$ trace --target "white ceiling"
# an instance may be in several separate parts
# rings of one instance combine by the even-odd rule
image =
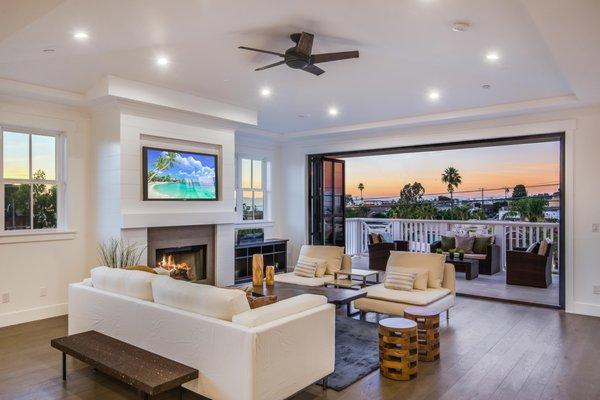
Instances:
[[[600,93],[585,91],[599,79],[577,56],[600,57],[600,45],[587,47],[576,34],[581,33],[593,44],[599,33],[600,0],[394,0],[370,2],[356,0],[304,1],[102,0],[2,0],[0,29],[0,77],[84,94],[103,76],[112,75],[162,86],[259,110],[259,129],[286,133],[321,129],[575,94],[597,100]],[[360,50],[360,59],[320,64],[326,73],[318,77],[283,66],[260,72],[252,69],[279,60],[274,56],[252,53],[237,49],[239,45],[282,51],[294,44],[287,38],[290,33],[302,30],[315,33],[314,52]],[[449,29],[453,21],[469,21],[472,29],[462,34]],[[76,42],[71,35],[77,28],[89,32],[91,38],[85,42]],[[172,59],[168,68],[158,67],[154,61],[160,53]],[[492,49],[501,55],[500,61],[492,63],[485,61],[485,54]],[[430,89],[439,89],[442,98],[433,104],[426,96]],[[261,98],[258,91],[268,85],[274,93],[269,99]],[[327,107],[334,105],[341,113],[334,119],[327,114]],[[46,48],[55,48],[54,54],[43,53]],[[482,89],[481,84],[491,84],[491,90]],[[578,15],[566,15],[565,8],[573,12]],[[557,26],[557,17],[566,24]]]

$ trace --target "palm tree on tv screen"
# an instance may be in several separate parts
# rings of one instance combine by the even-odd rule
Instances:
[[[459,172],[456,168],[450,166],[445,169],[443,173],[441,179],[443,183],[447,184],[447,190],[450,195],[451,203],[451,209],[455,208],[454,207],[453,198],[453,193],[456,188],[462,183],[462,178]]]
[[[148,178],[149,182],[153,181],[154,178],[163,171],[171,167],[175,160],[178,153],[172,152],[163,152],[155,161],[153,164],[154,169],[150,174]]]

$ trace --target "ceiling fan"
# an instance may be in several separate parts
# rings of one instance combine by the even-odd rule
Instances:
[[[285,64],[291,68],[300,69],[318,76],[326,72],[314,64],[320,63],[348,59],[359,57],[359,51],[352,51],[317,54],[311,54],[314,37],[313,34],[303,32],[301,33],[295,33],[290,35],[291,40],[296,43],[296,46],[289,48],[283,53],[259,49],[243,46],[239,46],[240,49],[248,50],[258,52],[275,55],[283,58],[283,60],[255,69],[255,71],[260,71],[280,65]]]

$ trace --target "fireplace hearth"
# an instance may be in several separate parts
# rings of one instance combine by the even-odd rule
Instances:
[[[171,277],[178,279],[192,281],[202,281],[207,279],[206,257],[206,245],[197,245],[195,246],[188,246],[156,249],[156,267],[160,267],[169,271]]]

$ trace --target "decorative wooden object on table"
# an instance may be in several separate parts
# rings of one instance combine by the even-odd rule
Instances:
[[[440,310],[430,307],[409,306],[404,311],[404,317],[417,322],[418,343],[419,361],[425,361],[429,362],[438,360],[440,356],[439,325],[440,321],[439,316]]]
[[[379,337],[380,371],[382,375],[390,379],[397,380],[410,380],[417,377],[418,365],[418,353],[417,322],[403,318],[387,318],[379,321]]]
[[[253,285],[257,286],[261,286],[263,282],[263,256],[260,254],[254,254],[252,258],[252,279]]]
[[[198,377],[198,371],[192,368],[100,333],[95,331],[88,331],[51,340],[51,346],[62,352],[62,379],[66,381],[66,358],[67,354],[95,368],[101,372],[113,377],[139,390],[143,399],[180,387],[179,399],[183,398],[181,385]]]
[[[266,279],[265,277],[266,285],[269,286],[273,286],[275,282],[274,278],[275,276],[275,268],[273,265],[270,265],[266,266]]]

